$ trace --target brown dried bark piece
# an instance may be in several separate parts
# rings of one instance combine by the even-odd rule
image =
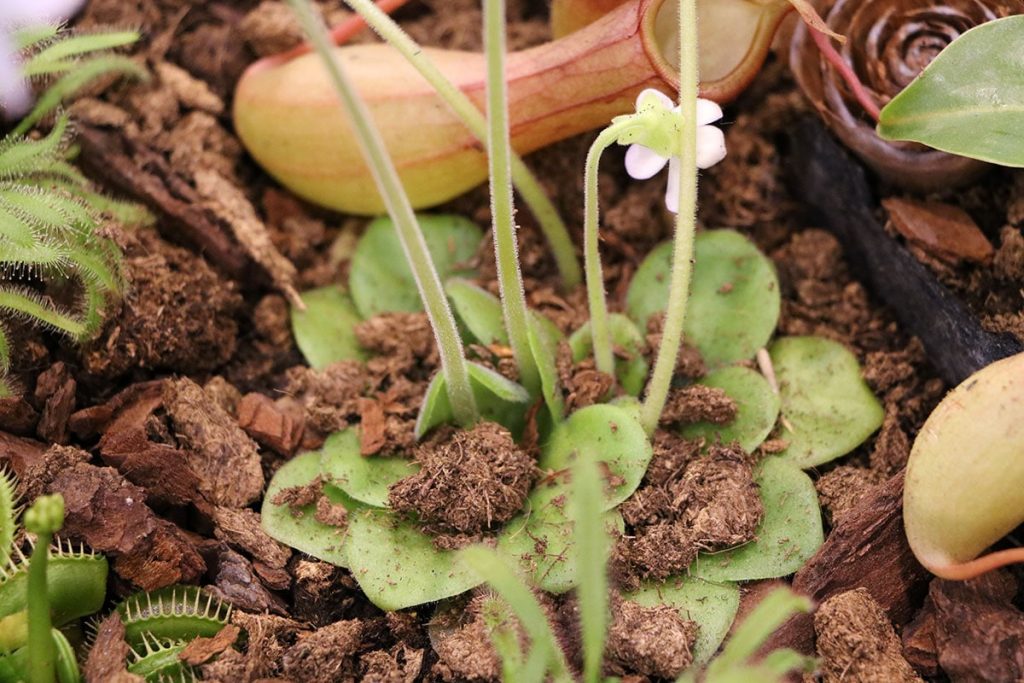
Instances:
[[[74,538],[84,540],[90,547],[101,552],[128,553],[136,549],[158,527],[158,519],[145,504],[146,494],[144,490],[126,481],[114,468],[96,467],[85,462],[80,462],[58,472],[46,488],[49,493],[62,493],[65,502],[66,520],[62,533]]]
[[[191,641],[179,655],[179,659],[189,665],[196,666],[203,664],[232,646],[237,640],[241,632],[238,626],[231,624],[226,624],[218,633],[211,637],[198,637]]]
[[[605,667],[615,675],[631,673],[667,679],[674,679],[693,662],[692,652],[698,629],[697,623],[680,617],[678,610],[670,606],[645,607],[625,600],[614,600],[612,612],[612,622],[608,630],[605,660]]]
[[[247,434],[259,443],[283,456],[289,456],[294,453],[301,441],[304,428],[304,420],[294,418],[290,413],[283,411],[268,397],[262,394],[251,393],[244,396],[238,404],[238,423]]]
[[[996,571],[965,582],[933,579],[924,607],[904,634],[904,647],[915,666],[921,664],[924,672],[934,671],[937,665],[954,681],[1019,681],[1024,675],[1024,614],[1013,605],[1018,583],[1007,571]]]
[[[64,470],[89,461],[90,457],[88,453],[77,448],[55,445],[47,449],[38,442],[6,436],[0,433],[0,452],[7,457],[19,479],[20,496],[24,500],[33,500],[44,493],[51,482]]]
[[[0,398],[0,430],[23,436],[34,434],[39,418],[38,412],[21,396]]]
[[[158,405],[162,387],[162,380],[135,383],[120,391],[105,403],[84,408],[72,414],[69,423],[69,428],[80,439],[89,439],[106,431],[112,421],[130,406],[134,405],[145,399],[155,401]]]
[[[857,681],[867,683],[912,683],[921,681],[902,654],[900,642],[892,625],[881,608],[864,587],[833,596],[820,605],[814,616],[815,631],[817,635],[817,648],[822,661],[822,670],[825,683],[838,683],[842,681]]]
[[[241,609],[257,613],[268,612],[284,616],[289,613],[283,600],[269,591],[262,583],[256,574],[251,562],[240,554],[226,547],[222,547],[217,554],[216,574],[213,586],[208,587],[211,594]]]
[[[163,402],[178,439],[187,446],[186,460],[199,479],[200,490],[215,504],[233,507],[243,507],[257,500],[263,491],[264,478],[257,446],[238,426],[234,419],[210,398],[197,384],[186,378],[166,382],[163,393]]]
[[[735,419],[737,411],[736,403],[721,389],[698,384],[694,384],[689,386],[671,390],[668,400],[660,418],[661,424],[690,423],[706,421],[718,425],[728,424]]]
[[[75,407],[77,383],[64,363],[59,361],[38,376],[34,396],[37,405],[42,408],[36,432],[40,439],[53,443],[68,444],[68,420]]]
[[[882,206],[888,211],[891,225],[910,242],[922,248],[932,256],[951,261],[965,260],[978,263],[984,262],[993,254],[994,249],[971,216],[958,206],[934,201],[923,201],[898,197],[890,197],[882,200]]]
[[[218,506],[213,510],[213,519],[216,526],[214,533],[215,537],[248,554],[271,568],[279,569],[285,567],[292,554],[288,547],[270,537],[262,528],[259,514],[249,509],[237,509]]]
[[[516,445],[508,430],[495,423],[482,422],[467,431],[443,430],[416,450],[415,457],[422,467],[420,471],[392,485],[389,495],[390,504],[397,512],[414,512],[430,531],[472,535],[486,531],[509,520],[521,510],[535,478],[536,467],[533,459]]]
[[[179,583],[196,583],[206,571],[206,563],[180,528],[166,520],[158,519],[156,528],[152,534],[130,552],[116,558],[114,564],[116,572],[123,578],[148,591]]]
[[[145,680],[140,676],[127,672],[126,663],[129,653],[129,647],[125,640],[125,629],[118,612],[114,611],[98,625],[93,643],[83,667],[83,674],[87,683],[141,683]]]
[[[297,642],[284,654],[283,661],[285,675],[297,681],[312,683],[331,683],[335,681],[349,679],[354,680],[358,679],[358,670],[356,656],[371,643],[366,642],[366,627],[362,620],[345,620],[322,628],[312,633],[301,634]]]

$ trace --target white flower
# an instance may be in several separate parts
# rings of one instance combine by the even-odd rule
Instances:
[[[679,194],[679,158],[675,156],[667,157],[641,144],[630,144],[625,156],[625,163],[628,174],[635,179],[649,179],[662,170],[667,163],[669,167],[669,175],[666,193],[666,207],[673,212],[678,212]],[[709,125],[723,117],[723,113],[718,103],[700,97],[697,101],[697,166],[701,169],[709,168],[723,159],[726,155],[724,135],[720,128]],[[637,109],[639,113],[643,101],[654,97],[664,109],[679,114],[679,106],[673,107],[673,101],[663,93],[655,89],[644,89],[637,98]]]
[[[20,57],[14,34],[18,29],[62,22],[72,15],[83,4],[83,0],[0,0],[0,108],[11,118],[16,118],[26,113],[32,105],[32,94],[29,85],[22,74],[20,66]]]

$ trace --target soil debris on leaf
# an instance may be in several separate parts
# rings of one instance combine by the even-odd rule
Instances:
[[[695,622],[682,618],[676,608],[668,605],[645,607],[626,600],[617,599],[612,602],[612,621],[608,631],[605,669],[613,675],[622,676],[630,673],[673,680],[693,663],[693,648],[699,627]]]
[[[573,362],[571,350],[566,342],[559,343],[556,359],[556,368],[559,376],[559,380],[565,399],[566,408],[571,412],[600,402],[611,394],[616,385],[615,377],[596,369],[594,360],[591,356],[577,363]]]
[[[724,390],[699,384],[694,384],[689,386],[671,390],[660,420],[661,424],[670,424],[708,422],[718,425],[728,424],[736,418],[737,406],[734,400],[727,395]]]
[[[866,683],[916,683],[922,681],[903,656],[900,641],[883,610],[864,587],[832,596],[818,607],[814,620],[818,652],[822,661],[823,679],[825,683],[838,683],[842,681],[862,681]]]
[[[390,507],[399,512],[414,513],[427,531],[434,534],[452,534],[471,537],[493,530],[520,512],[536,476],[536,463],[529,455],[517,446],[508,430],[495,423],[482,422],[467,431],[442,429],[416,449],[414,457],[421,466],[420,471],[392,485],[389,494]]]

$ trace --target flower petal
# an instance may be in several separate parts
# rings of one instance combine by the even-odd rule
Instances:
[[[8,36],[0,31],[0,109],[9,120],[13,120],[22,116],[30,109],[32,101],[32,94],[28,84],[22,75],[17,53],[9,40]]]
[[[654,88],[646,88],[638,94],[635,105],[635,109],[639,110],[642,100],[649,96],[653,96],[657,98],[666,109],[671,109],[675,103],[673,101],[669,96]]]
[[[697,130],[697,167],[701,169],[707,169],[724,159],[727,153],[723,131],[715,126],[706,126],[700,126]]]
[[[723,112],[720,106],[712,100],[702,98],[698,98],[697,102],[696,117],[696,122],[698,126],[703,126],[714,122],[722,118]]]
[[[669,166],[668,179],[665,198],[666,208],[673,213],[678,213],[679,207],[680,173],[680,160],[676,157],[672,157],[669,162]]]
[[[83,4],[83,0],[4,0],[0,5],[0,26],[8,29],[50,23],[62,22],[74,15]]]
[[[625,157],[625,166],[628,174],[635,179],[649,179],[659,172],[665,166],[667,159],[643,145],[633,144],[628,147]]]

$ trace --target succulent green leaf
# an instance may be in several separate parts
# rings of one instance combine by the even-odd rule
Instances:
[[[445,289],[458,320],[466,327],[474,342],[484,345],[499,344],[507,346],[508,342],[500,300],[489,292],[462,278],[451,278],[446,284]]]
[[[539,466],[543,469],[557,472],[569,468],[576,457],[583,457],[604,463],[612,475],[620,477],[623,482],[606,493],[605,509],[612,509],[629,497],[640,484],[653,454],[652,448],[644,430],[632,412],[625,408],[604,404],[595,404],[577,411],[555,428],[549,441],[543,445]]]
[[[725,445],[736,441],[748,453],[753,452],[767,437],[773,428],[780,410],[780,398],[761,374],[741,365],[714,370],[697,383],[722,390],[737,404],[737,415],[732,422],[722,425],[705,422],[684,425],[680,430],[680,434],[687,439],[704,438],[710,445],[718,441]]]
[[[1017,15],[981,24],[964,33],[951,43],[924,69],[920,75],[882,109],[877,131],[883,139],[914,141],[951,153],[1007,166],[1024,167],[1024,66],[1021,62],[1024,30],[1024,16]]]
[[[131,646],[135,647],[143,644],[146,637],[152,636],[160,639],[185,640],[216,635],[230,620],[231,607],[217,599],[197,586],[174,585],[152,591],[135,593],[118,604],[116,608],[125,626],[125,641]]]
[[[778,435],[790,444],[780,456],[803,469],[828,462],[853,450],[882,425],[885,410],[862,378],[861,369],[855,357],[842,344],[819,337],[789,337],[777,340],[769,350],[780,389],[783,430]]]
[[[366,354],[359,344],[355,334],[355,327],[361,320],[350,297],[338,286],[332,285],[304,292],[301,296],[307,310],[300,310],[293,306],[291,310],[291,324],[297,345],[311,367],[319,369],[339,361],[350,360],[365,360]]]
[[[801,567],[820,547],[824,538],[818,498],[813,482],[802,470],[777,457],[770,456],[758,465],[754,475],[764,504],[765,515],[753,541],[745,545],[718,553],[700,555],[691,569],[689,574],[711,581],[746,581],[781,577],[791,574]]]
[[[709,661],[722,643],[732,624],[739,608],[740,594],[738,586],[733,583],[717,583],[695,578],[681,578],[664,582],[647,582],[634,592],[624,594],[622,598],[645,607],[665,605],[675,608],[682,618],[694,621],[699,626],[693,652],[694,665],[700,665]]]
[[[642,353],[647,341],[639,328],[626,316],[619,314],[611,314],[608,319],[608,325],[613,344],[626,353],[628,357],[616,358],[615,363],[616,375],[623,388],[632,395],[637,396],[642,391],[647,378],[648,364]],[[587,322],[569,337],[568,342],[572,350],[574,362],[579,362],[591,354],[593,346],[591,323]]]
[[[526,413],[531,399],[529,393],[520,385],[481,365],[468,362],[470,382],[481,417],[485,420],[496,422],[507,428],[515,438],[519,437],[525,424]],[[416,437],[421,438],[437,425],[452,422],[454,418],[442,373],[437,373],[428,387],[415,428]]]
[[[51,548],[47,566],[47,594],[54,626],[61,626],[75,619],[93,614],[102,609],[106,595],[106,586],[108,571],[108,563],[106,557],[69,550],[57,551]],[[0,618],[27,609],[27,564],[4,568],[4,575],[0,575]]]
[[[550,415],[553,424],[559,423],[564,417],[565,409],[556,362],[558,344],[563,337],[561,331],[544,316],[534,313],[530,320],[528,335],[530,349],[536,364],[541,384],[541,393]]]
[[[302,453],[280,467],[270,481],[263,502],[261,513],[262,526],[271,537],[289,546],[307,554],[340,567],[349,566],[346,557],[346,530],[322,523],[315,519],[315,503],[295,509],[288,505],[274,502],[278,495],[286,489],[311,485],[321,476],[319,451]],[[346,505],[350,510],[358,506],[337,488],[325,485],[323,493],[332,503]]]
[[[388,497],[390,486],[400,480],[417,472],[420,466],[407,458],[399,456],[363,456],[360,452],[360,440],[358,428],[354,427],[329,435],[320,452],[320,470],[326,480],[360,503],[380,508],[389,508]]]
[[[684,331],[687,340],[699,349],[706,363],[713,368],[748,359],[768,343],[776,327],[781,304],[778,280],[772,263],[753,243],[736,231],[721,229],[702,232],[695,238],[695,263]],[[664,312],[668,298],[673,244],[665,243],[654,249],[639,267],[627,291],[626,306],[630,318],[643,330],[652,315]]]
[[[357,310],[364,320],[384,312],[413,312],[423,310],[421,299],[393,223],[387,218],[378,218],[371,223],[360,240],[352,256],[349,280],[350,291]],[[468,219],[453,215],[428,215],[418,214],[417,218],[439,277],[443,282],[454,276],[470,277],[474,273],[467,265],[476,253],[482,238],[481,230]]]
[[[439,550],[434,546],[432,538],[419,530],[414,523],[385,510],[367,508],[349,514],[349,536],[347,544],[350,562],[349,569],[370,601],[383,610],[396,610],[436,601],[462,593],[482,582],[475,572],[457,562],[456,552]]]

